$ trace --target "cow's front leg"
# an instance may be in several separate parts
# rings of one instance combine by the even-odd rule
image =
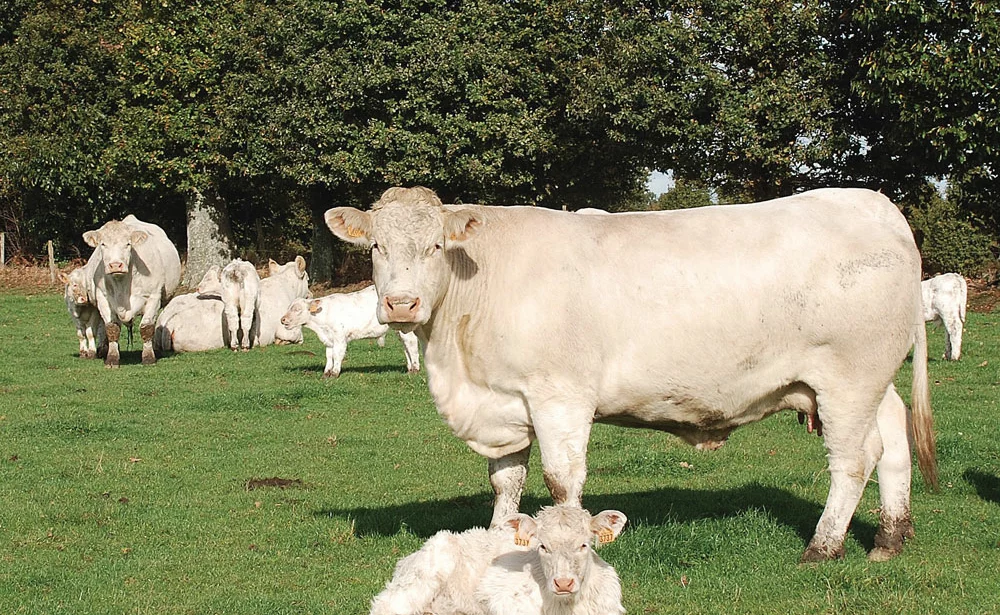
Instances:
[[[150,298],[144,305],[143,314],[140,323],[140,334],[142,341],[142,365],[152,365],[156,363],[156,359],[153,347],[153,338],[155,330],[155,321],[160,305],[160,293],[156,292],[154,297]]]
[[[489,459],[489,479],[495,493],[494,510],[491,522],[491,527],[496,527],[508,516],[518,512],[520,499],[527,475],[530,450],[530,445],[521,450],[495,459]]]
[[[586,479],[586,455],[591,427],[592,416],[570,411],[563,407],[549,407],[541,412],[532,411],[533,425],[539,447],[543,469],[543,479],[556,504],[581,505],[583,487]]]
[[[108,350],[105,359],[105,366],[108,368],[118,368],[120,360],[119,349],[119,341],[121,326],[120,322],[106,322],[105,326],[108,345]]]

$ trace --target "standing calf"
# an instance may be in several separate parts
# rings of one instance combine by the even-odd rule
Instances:
[[[390,327],[378,322],[376,315],[377,293],[373,285],[357,292],[329,295],[310,301],[300,299],[294,300],[280,320],[287,328],[305,326],[313,330],[326,347],[326,362],[323,378],[339,377],[348,342],[360,339],[378,338],[381,346],[384,342],[384,337]],[[398,332],[406,355],[408,373],[416,373],[420,370],[418,340],[415,334]]]
[[[945,345],[945,358],[949,360],[960,360],[963,326],[966,318],[967,284],[963,276],[955,273],[945,273],[922,282],[921,287],[925,321],[936,321],[943,324],[946,332]]]
[[[96,358],[98,346],[104,343],[104,324],[97,306],[96,289],[93,277],[93,268],[89,265],[75,269],[69,274],[59,273],[60,280],[65,284],[64,296],[67,308],[76,327],[79,343],[79,357],[84,358]]]
[[[442,531],[430,538],[420,550],[398,562],[392,579],[372,603],[371,615],[459,615],[623,615],[620,581],[614,569],[593,550],[594,545],[612,542],[625,526],[626,516],[612,509],[593,516],[579,507],[562,505],[542,509],[535,518],[522,514],[511,515],[500,526],[489,530],[474,528],[459,534]]]
[[[211,267],[198,285],[199,294],[219,294],[224,304],[224,318],[229,334],[229,345],[234,352],[239,348],[247,352],[252,345],[260,346],[260,278],[254,266],[250,263],[237,258],[225,266],[221,271],[215,266]],[[242,337],[238,339],[238,331],[242,331]]]

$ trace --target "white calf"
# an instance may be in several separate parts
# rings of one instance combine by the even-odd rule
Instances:
[[[200,295],[220,295],[224,305],[224,317],[229,332],[230,348],[235,351],[240,347],[244,351],[248,351],[251,345],[260,346],[260,296],[261,280],[254,266],[250,263],[237,258],[230,262],[220,271],[214,266],[208,270],[197,288]],[[242,331],[242,338],[238,338],[238,331]]]
[[[392,579],[372,603],[371,615],[419,615],[425,613],[440,615],[622,615],[620,582],[615,570],[594,552],[593,545],[612,542],[625,526],[626,516],[618,511],[605,511],[593,517],[585,510],[572,506],[555,506],[542,509],[535,518],[522,514],[511,515],[499,526],[489,530],[475,528],[459,534],[443,531],[430,538],[420,550],[398,562]]]
[[[945,273],[924,281],[921,284],[925,321],[936,321],[943,324],[946,332],[945,347],[945,358],[949,360],[960,360],[963,326],[966,318],[967,284],[963,276],[955,273]]]
[[[104,324],[96,303],[96,288],[93,275],[93,268],[88,266],[75,269],[69,274],[59,273],[60,280],[65,284],[64,296],[67,308],[76,328],[79,342],[79,357],[84,358],[95,358],[97,354],[97,349],[104,341]]]
[[[304,326],[314,331],[326,347],[326,363],[323,376],[327,378],[339,376],[348,341],[377,338],[380,345],[384,344],[384,336],[390,330],[388,326],[378,322],[376,314],[377,294],[373,285],[357,292],[328,295],[315,300],[295,299],[281,319],[281,323],[288,328]],[[408,373],[417,373],[420,368],[418,339],[415,334],[398,332],[404,347],[407,363]]]

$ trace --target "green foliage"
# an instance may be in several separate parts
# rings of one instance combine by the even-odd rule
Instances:
[[[978,225],[969,219],[968,214],[959,209],[954,200],[944,198],[934,189],[921,205],[912,209],[910,215],[911,224],[921,241],[920,247],[925,271],[929,273],[957,272],[969,277],[976,277],[996,267],[996,258],[993,251],[996,247],[996,241]]]
[[[712,205],[712,193],[708,186],[702,181],[677,178],[673,187],[653,202],[652,208],[658,210],[667,210],[684,209]]]
[[[401,344],[391,335],[384,350],[367,340],[351,343],[340,379],[322,381],[323,347],[309,331],[304,346],[271,346],[238,355],[225,350],[162,357],[155,367],[141,367],[137,345],[125,350],[119,371],[75,357],[76,337],[59,294],[0,297],[0,471],[0,561],[0,603],[5,613],[100,615],[139,612],[361,615],[392,573],[395,562],[440,529],[459,530],[488,523],[493,499],[484,460],[451,434],[432,406],[424,375],[406,376]],[[992,611],[1000,565],[996,528],[1000,525],[1000,453],[997,448],[999,316],[969,313],[961,362],[942,362],[943,333],[929,326],[932,382],[942,489],[932,495],[916,481],[912,502],[916,536],[891,563],[867,563],[878,519],[878,491],[870,484],[851,524],[845,561],[805,567],[797,563],[826,500],[829,483],[823,444],[786,412],[736,431],[721,450],[703,453],[662,432],[595,425],[590,446],[584,503],[589,509],[620,508],[631,520],[621,538],[601,551],[622,577],[625,606],[630,613],[857,613],[952,614]],[[522,509],[531,512],[550,503],[535,453]],[[249,479],[301,479],[289,488],[248,488]],[[896,384],[907,399],[910,374],[905,366]]]

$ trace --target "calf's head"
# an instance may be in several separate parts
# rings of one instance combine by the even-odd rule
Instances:
[[[206,295],[221,296],[221,284],[220,271],[218,265],[212,265],[206,272],[197,286],[197,293],[200,295]]]
[[[434,308],[444,296],[451,273],[445,251],[469,239],[482,223],[480,214],[471,209],[445,207],[433,191],[423,187],[406,188],[396,187],[387,190],[368,212],[348,207],[332,208],[325,213],[326,223],[335,236],[345,241],[370,248],[372,252],[373,278],[378,294],[377,318],[380,322],[405,330],[427,323]]]
[[[311,310],[309,301],[304,298],[296,298],[289,306],[287,310],[280,320],[283,326],[290,329],[304,325],[309,319]],[[318,301],[314,301],[311,303],[318,303]]]
[[[98,230],[88,231],[83,234],[85,242],[96,249],[100,249],[100,252],[105,274],[112,275],[121,275],[128,272],[131,262],[133,248],[143,243],[149,237],[145,231],[133,229],[124,222],[113,220],[105,224]]]
[[[85,268],[76,268],[69,275],[61,273],[59,275],[60,279],[65,285],[65,296],[70,299],[77,305],[85,305],[91,301],[87,288],[87,274]]]
[[[593,552],[594,545],[610,543],[620,534],[627,520],[624,514],[615,510],[607,510],[593,516],[585,510],[571,506],[555,506],[542,509],[535,518],[522,514],[515,514],[505,519],[504,524],[515,529],[514,540],[516,544],[536,549],[546,581],[544,590],[559,598],[572,599],[586,582],[588,574],[597,555]]]

